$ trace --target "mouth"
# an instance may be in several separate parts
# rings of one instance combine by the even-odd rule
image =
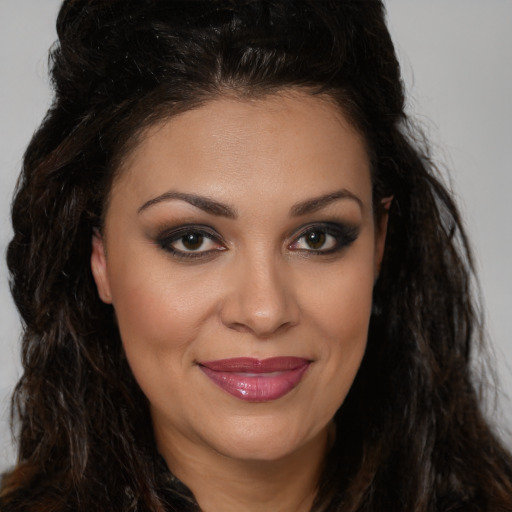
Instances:
[[[275,357],[261,360],[252,358],[236,358],[202,362],[198,363],[201,370],[213,383],[226,392],[242,400],[250,402],[266,402],[279,399],[290,392],[299,384],[312,361],[304,358],[296,357]]]

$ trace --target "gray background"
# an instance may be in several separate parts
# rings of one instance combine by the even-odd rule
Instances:
[[[475,247],[487,319],[487,327],[494,346],[494,355],[501,379],[496,406],[489,405],[489,413],[508,445],[512,447],[512,434],[506,432],[508,425],[512,425],[512,405],[505,395],[512,395],[512,345],[509,334],[508,317],[512,302],[512,233],[509,204],[512,187],[510,168],[512,137],[512,33],[512,0],[387,0],[389,23],[401,62],[409,94],[409,109],[433,142],[436,157],[451,173],[451,179]],[[0,0],[0,254],[0,471],[14,461],[7,421],[8,398],[19,373],[18,350],[19,326],[16,312],[9,295],[4,257],[6,245],[10,237],[9,204],[24,149],[49,104],[50,96],[47,75],[47,50],[55,38],[54,26],[60,0]],[[490,386],[491,396],[496,390]]]

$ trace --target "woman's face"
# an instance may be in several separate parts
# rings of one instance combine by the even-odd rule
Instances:
[[[334,105],[324,99],[295,91],[253,100],[221,98],[151,128],[126,161],[112,189],[103,238],[93,237],[92,269],[102,300],[113,305],[127,357],[135,378],[148,399],[158,442],[169,446],[193,446],[196,451],[247,460],[273,460],[292,453],[325,435],[327,426],[348,393],[365,351],[373,288],[383,248],[386,226],[374,224],[369,163],[363,140]]]

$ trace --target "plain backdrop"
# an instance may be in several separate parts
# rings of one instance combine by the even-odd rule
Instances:
[[[512,344],[509,333],[508,323],[512,301],[512,229],[510,225],[512,134],[512,35],[512,0],[387,0],[389,26],[397,48],[408,93],[408,110],[431,138],[437,160],[450,171],[451,180],[475,247],[489,334],[494,346],[494,355],[501,380],[496,407],[490,406],[489,414],[511,448],[512,405],[505,395],[512,395]],[[8,426],[8,404],[10,394],[19,374],[19,321],[9,293],[7,272],[4,260],[6,246],[11,236],[9,216],[10,200],[26,145],[49,105],[51,95],[47,75],[47,51],[56,36],[54,27],[60,0],[0,0],[0,251],[1,255],[0,270],[0,471],[12,463],[14,458]]]

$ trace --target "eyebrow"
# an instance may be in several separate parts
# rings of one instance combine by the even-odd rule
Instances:
[[[313,213],[322,209],[333,202],[343,199],[349,199],[357,202],[362,211],[363,209],[363,203],[361,199],[347,189],[342,189],[337,191],[310,199],[295,204],[291,209],[291,215],[295,217]]]
[[[204,196],[200,196],[192,194],[169,191],[149,200],[139,207],[137,211],[138,214],[152,206],[165,201],[180,200],[188,203],[212,215],[226,217],[234,220],[237,216],[237,213],[235,209],[227,205]]]
[[[225,217],[231,219],[236,219],[238,215],[236,209],[230,206],[207,197],[193,194],[169,191],[147,201],[138,208],[137,213],[139,214],[152,206],[166,201],[179,200],[186,202],[212,215]],[[333,202],[344,199],[349,199],[355,201],[363,210],[363,203],[360,198],[346,189],[342,189],[337,191],[306,200],[293,205],[290,211],[291,217],[297,217],[312,213],[322,209]]]

